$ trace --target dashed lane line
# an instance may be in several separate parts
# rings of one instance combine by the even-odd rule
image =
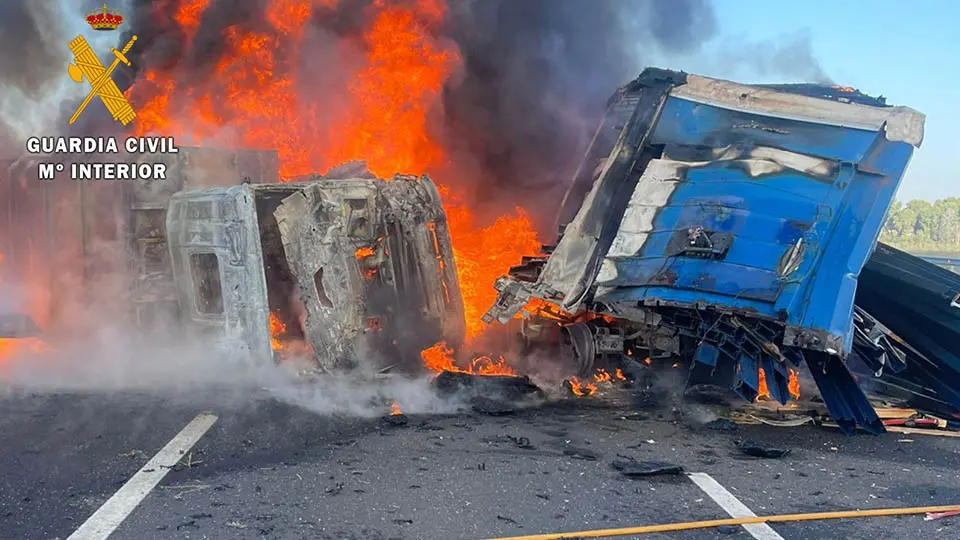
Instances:
[[[691,473],[687,475],[693,482],[733,518],[757,517],[752,511],[712,477],[705,473]],[[766,523],[759,524],[746,524],[741,526],[752,536],[758,540],[786,540]]]
[[[109,537],[168,473],[216,422],[217,416],[210,414],[200,414],[187,425],[70,536],[67,540],[104,540]]]

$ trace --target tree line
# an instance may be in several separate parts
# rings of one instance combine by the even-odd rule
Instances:
[[[881,232],[880,240],[906,251],[926,253],[936,253],[948,255],[960,254],[960,198],[952,197],[937,200],[933,202],[922,200],[912,200],[908,202],[895,201],[889,211],[886,222]]]

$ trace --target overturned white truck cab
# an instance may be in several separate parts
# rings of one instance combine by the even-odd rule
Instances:
[[[185,330],[202,338],[213,338],[231,352],[253,359],[284,357],[290,351],[313,357],[322,370],[348,369],[359,366],[381,369],[405,360],[419,366],[419,351],[440,340],[463,341],[464,313],[447,224],[436,187],[428,177],[399,176],[387,181],[352,172],[346,179],[316,176],[282,184],[249,184],[179,192],[170,199],[166,217],[166,232],[175,286]]]

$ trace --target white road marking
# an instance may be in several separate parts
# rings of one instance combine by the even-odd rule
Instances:
[[[67,540],[105,540],[159,483],[168,473],[214,424],[218,418],[211,414],[200,414],[185,427],[163,448],[71,535]]]
[[[733,518],[757,517],[754,513],[731,493],[714,479],[706,473],[691,473],[687,476]],[[757,540],[786,540],[765,522],[759,524],[746,524],[741,526]]]

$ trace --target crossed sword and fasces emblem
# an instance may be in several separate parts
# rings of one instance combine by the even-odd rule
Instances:
[[[111,51],[116,57],[110,66],[105,69],[99,59],[83,36],[79,36],[68,44],[74,55],[76,64],[71,63],[68,67],[68,74],[73,81],[80,83],[85,76],[91,86],[91,90],[69,121],[69,125],[74,123],[94,97],[98,96],[114,118],[119,121],[125,126],[135,118],[136,114],[131,105],[112,79],[111,74],[121,62],[131,67],[131,63],[126,56],[136,41],[138,36],[133,36],[121,52],[111,47]]]

